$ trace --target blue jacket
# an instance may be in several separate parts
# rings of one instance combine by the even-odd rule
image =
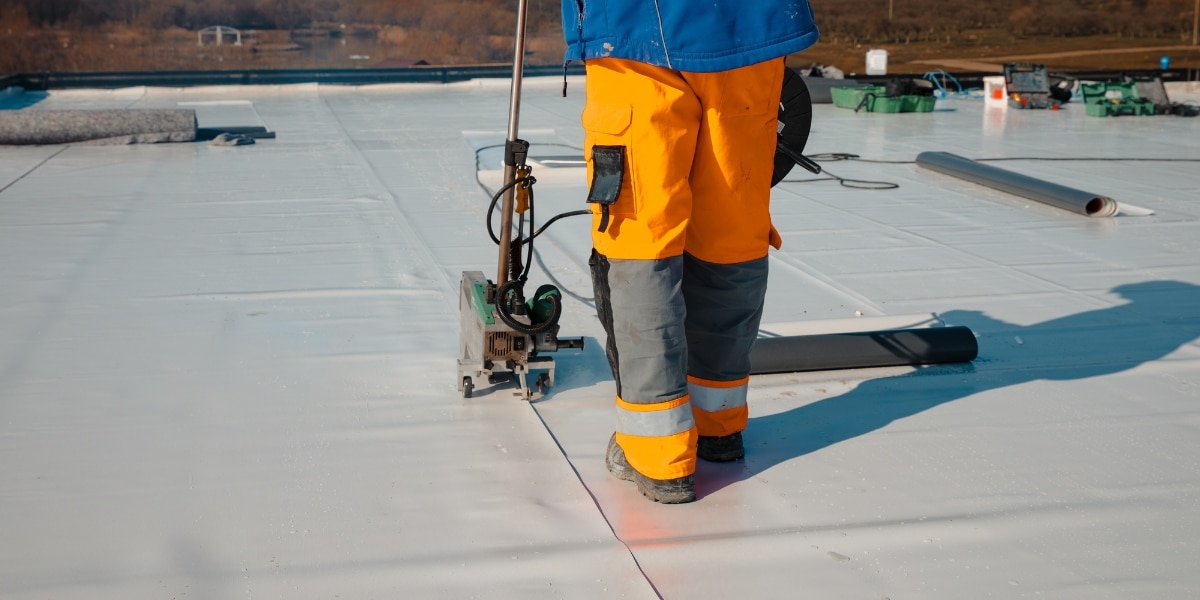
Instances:
[[[563,29],[567,44],[566,61],[608,57],[628,59],[682,71],[697,72],[712,72],[742,67],[803,50],[817,42],[818,33],[808,0],[562,0]]]

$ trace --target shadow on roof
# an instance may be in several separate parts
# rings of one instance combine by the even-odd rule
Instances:
[[[969,396],[1039,380],[1072,381],[1115,374],[1161,358],[1200,338],[1200,286],[1178,281],[1149,281],[1115,287],[1111,291],[1128,300],[1127,304],[1079,313],[1023,327],[993,318],[979,311],[952,311],[941,315],[947,323],[968,326],[980,336],[980,359],[969,365],[931,365],[903,375],[866,380],[848,393],[820,400],[780,414],[750,418],[747,442],[751,447],[744,469],[719,469],[725,480],[709,481],[710,492],[767,470],[775,465],[884,428],[893,422]],[[927,377],[932,374],[951,375],[956,372],[975,372],[973,377]]]

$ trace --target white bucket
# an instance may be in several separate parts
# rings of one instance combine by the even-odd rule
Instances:
[[[887,50],[879,49],[872,49],[867,52],[866,57],[866,75],[887,75]]]
[[[984,85],[985,103],[990,105],[1007,106],[1007,97],[1005,79],[1003,76],[991,76],[983,78]]]

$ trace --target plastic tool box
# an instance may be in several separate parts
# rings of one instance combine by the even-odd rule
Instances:
[[[936,98],[932,96],[914,95],[887,96],[885,86],[868,86],[866,87],[835,87],[830,90],[834,105],[838,107],[871,112],[888,113],[915,112],[931,112],[936,104]]]
[[[1005,86],[1009,106],[1020,109],[1057,109],[1062,103],[1051,95],[1050,84],[1050,77],[1044,65],[1025,63],[1014,63],[1004,65]]]

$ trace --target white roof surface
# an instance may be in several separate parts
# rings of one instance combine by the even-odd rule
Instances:
[[[587,350],[558,352],[558,387],[532,405],[496,388],[464,400],[455,390],[459,276],[466,269],[495,276],[496,252],[486,233],[474,148],[503,141],[508,109],[508,81],[476,81],[450,85],[237,87],[54,92],[32,108],[195,107],[260,117],[279,137],[238,148],[192,145],[0,147],[0,598],[28,598],[890,598],[1176,599],[1200,597],[1200,173],[1195,162],[1011,161],[994,165],[1102,194],[1155,213],[1148,217],[1086,218],[905,164],[825,162],[839,176],[896,182],[899,189],[864,191],[827,182],[779,184],[773,195],[774,218],[786,244],[774,257],[765,323],[798,326],[930,316],[975,330],[981,354],[972,364],[755,376],[745,462],[699,465],[696,504],[657,506],[605,472],[602,455],[613,425],[612,388],[586,269],[589,223],[579,218],[558,222],[539,241],[533,283],[555,279],[568,294],[561,335],[587,337]],[[978,99],[949,99],[929,114],[867,114],[818,104],[807,153],[850,152],[870,159],[908,161],[926,149],[980,157],[1200,158],[1200,117],[1088,118],[1078,103],[1056,112],[991,109]],[[566,157],[579,156],[582,80],[562,99],[560,79],[526,79],[521,129],[534,148],[538,218],[583,207],[587,182]],[[498,150],[483,149],[479,178],[494,181]]]

